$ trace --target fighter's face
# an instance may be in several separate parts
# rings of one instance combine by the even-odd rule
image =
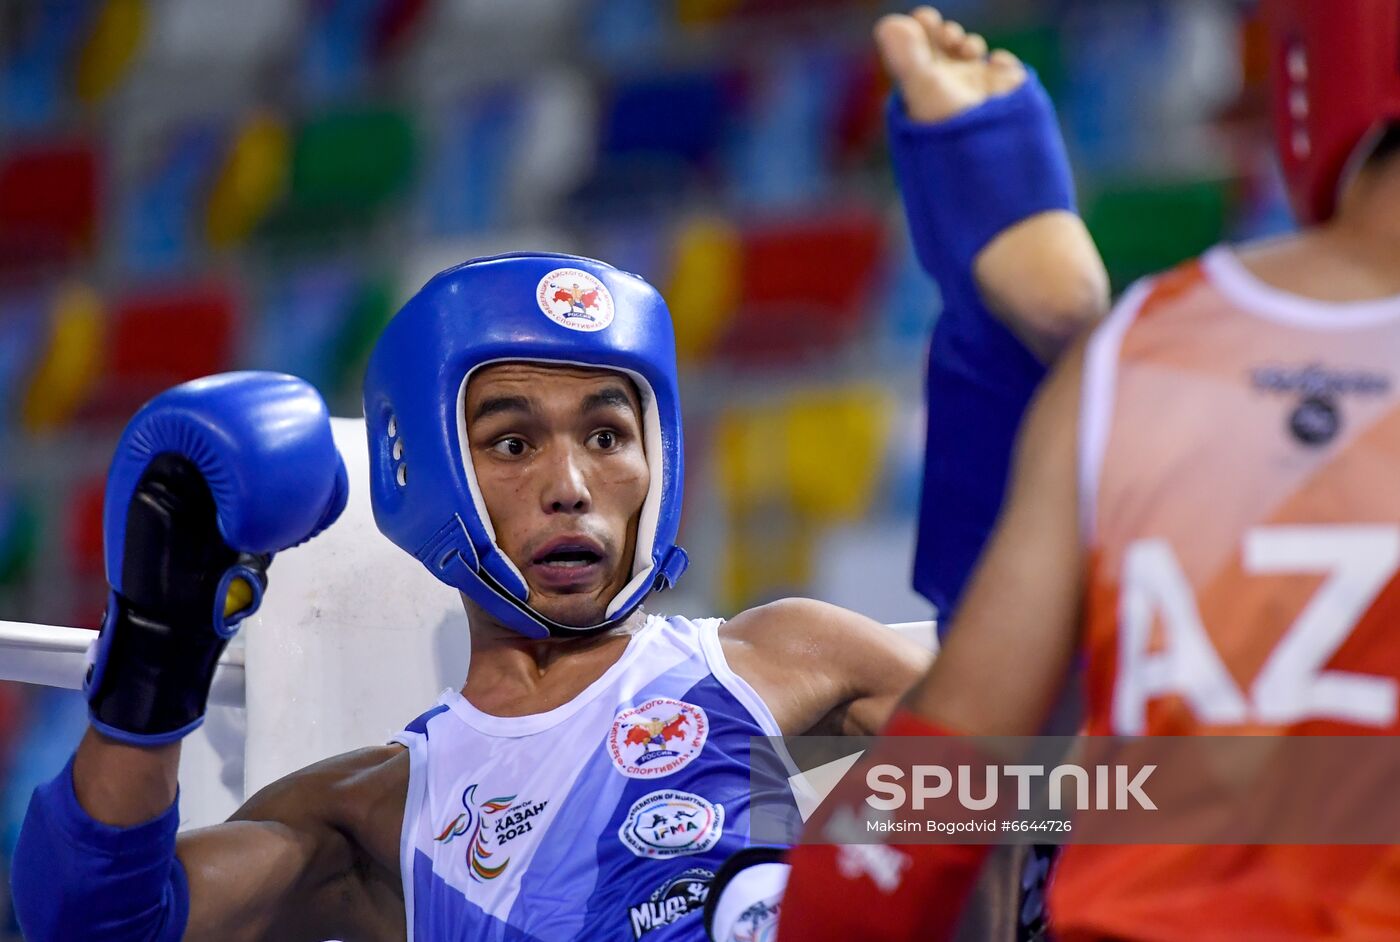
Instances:
[[[465,407],[467,434],[476,477],[500,546],[529,583],[531,607],[560,624],[583,627],[603,621],[606,605],[630,579],[638,519],[650,482],[643,438],[641,406],[636,388],[626,376],[606,370],[505,362],[478,370],[468,383]]]

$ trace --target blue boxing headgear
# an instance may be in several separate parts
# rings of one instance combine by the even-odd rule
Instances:
[[[641,278],[588,258],[549,254],[512,254],[473,260],[435,275],[393,318],[371,353],[364,389],[373,511],[378,528],[443,582],[462,591],[502,624],[531,638],[583,636],[611,627],[631,615],[651,591],[672,586],[687,566],[687,555],[675,543],[681,508],[683,467],[682,434],[672,323],[660,293]],[[499,546],[477,483],[466,435],[464,408],[468,380],[476,368],[505,361],[526,361],[617,370],[634,381],[642,399],[642,421],[651,482],[639,519],[631,578],[607,607],[602,623],[585,627],[564,626],[545,617],[529,605],[529,586]]]

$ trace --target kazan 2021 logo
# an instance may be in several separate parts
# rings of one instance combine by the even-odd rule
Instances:
[[[722,834],[724,814],[723,806],[715,804],[696,794],[678,790],[663,790],[650,793],[635,801],[618,833],[621,840],[635,855],[646,858],[661,859],[704,852],[715,846]]]
[[[682,768],[702,752],[708,736],[708,720],[703,708],[681,701],[665,697],[652,699],[636,707],[619,712],[615,717],[606,743],[609,754],[616,768],[629,778],[650,779],[668,775]]]
[[[482,800],[476,798],[477,783],[464,789],[461,800],[464,810],[434,838],[435,842],[446,845],[461,837],[466,837],[466,859],[471,878],[477,882],[493,880],[505,871],[511,858],[497,859],[503,848],[518,838],[533,831],[538,819],[549,805],[548,801],[517,800],[517,795],[500,796]]]
[[[612,323],[615,312],[614,301],[607,287],[593,274],[579,269],[565,268],[552,271],[543,277],[537,285],[536,300],[542,312],[554,322],[568,329],[585,332],[596,332],[604,329]]]

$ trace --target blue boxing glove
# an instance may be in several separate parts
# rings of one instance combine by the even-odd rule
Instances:
[[[105,563],[111,593],[85,687],[93,726],[107,736],[140,746],[173,742],[200,726],[217,662],[240,621],[258,609],[266,583],[266,571],[274,553],[307,540],[331,524],[344,508],[349,488],[344,464],[334,445],[326,404],[311,385],[293,376],[263,372],[219,374],[169,389],[144,406],[126,427],[108,473],[104,513]]]

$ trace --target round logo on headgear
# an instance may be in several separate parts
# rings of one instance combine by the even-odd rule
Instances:
[[[554,322],[572,330],[591,332],[602,330],[612,323],[615,312],[614,301],[607,287],[593,274],[573,267],[553,270],[541,279],[537,287],[537,301],[542,312]]]

